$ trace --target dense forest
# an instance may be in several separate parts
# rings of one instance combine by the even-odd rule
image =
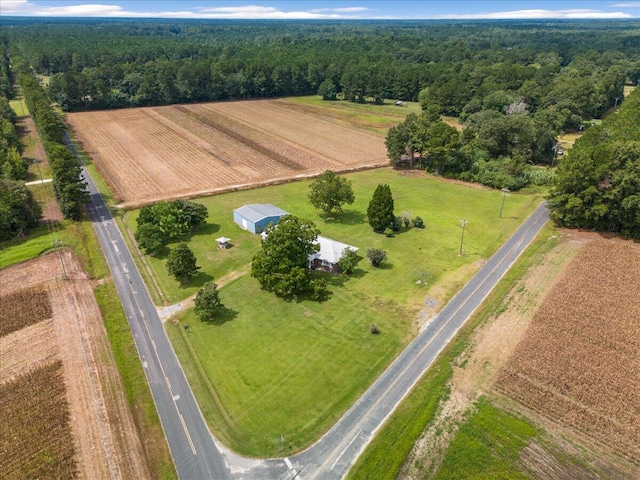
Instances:
[[[554,220],[563,226],[586,228],[602,231],[618,232],[625,236],[640,239],[640,90],[636,90],[622,106],[616,114],[608,116],[601,124],[590,129],[577,141],[567,156],[558,166],[556,184],[549,197],[549,204]]]
[[[595,22],[530,21],[512,22],[337,21],[329,22],[206,21],[26,19],[3,19],[2,41],[10,45],[11,53],[20,55],[39,74],[51,76],[51,93],[64,110],[73,110],[153,105],[201,101],[303,95],[332,91],[352,101],[395,99],[416,101],[421,93],[424,100],[440,106],[444,115],[469,115],[481,110],[488,95],[500,91],[525,102],[531,111],[538,111],[559,126],[577,125],[581,119],[599,116],[622,96],[622,86],[625,81],[637,83],[640,78],[640,25],[637,21]]]

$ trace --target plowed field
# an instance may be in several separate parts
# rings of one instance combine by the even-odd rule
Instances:
[[[328,169],[340,172],[388,163],[383,138],[358,128],[344,125],[312,111],[302,111],[283,100],[250,101],[198,104],[78,113],[68,114],[67,120],[84,149],[91,157],[118,199],[129,205],[140,204],[163,199],[217,192],[316,174]]]
[[[497,386],[499,391],[555,421],[582,432],[640,464],[640,329],[640,247],[630,242],[598,239],[587,244],[576,257],[540,307],[522,341],[499,376]]]

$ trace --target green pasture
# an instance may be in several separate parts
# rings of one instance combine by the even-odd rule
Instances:
[[[498,217],[503,198],[500,192],[449,183],[427,175],[410,177],[388,168],[347,174],[352,183],[357,201],[334,219],[325,219],[307,202],[308,181],[232,193],[196,200],[207,205],[210,215],[207,222],[186,239],[202,269],[192,283],[182,287],[165,273],[166,253],[146,259],[167,301],[178,302],[194,294],[206,280],[224,280],[220,295],[227,309],[223,314],[224,324],[219,326],[201,323],[190,310],[180,317],[180,324],[166,323],[169,334],[211,427],[232,447],[245,455],[268,456],[300,450],[326,431],[414,335],[416,314],[427,297],[433,295],[444,303],[504,241],[539,203],[540,196],[514,195],[506,199],[502,220]],[[260,237],[244,231],[233,222],[233,209],[248,203],[272,203],[296,215],[315,222],[323,235],[358,247],[363,257],[367,248],[385,248],[389,259],[377,270],[364,258],[352,278],[327,275],[332,296],[325,302],[285,301],[261,290],[258,282],[248,274],[252,257],[260,246]],[[406,210],[424,218],[426,229],[404,229],[391,237],[373,233],[365,218],[366,207],[377,184],[389,183],[395,200],[395,210],[398,215]],[[232,249],[219,250],[214,239],[222,235],[231,238]],[[137,211],[126,212],[123,223],[134,232]],[[463,256],[459,256],[462,217],[467,220],[464,237]],[[370,324],[377,324],[382,333],[374,336],[369,331]]]
[[[408,113],[421,113],[420,105],[416,102],[405,102],[405,107],[394,106],[395,101],[387,100],[381,105],[376,105],[372,103],[358,103],[342,100],[328,101],[322,100],[322,97],[316,95],[301,97],[289,97],[285,99],[293,104],[299,104],[318,108],[321,114],[329,116],[338,120],[370,131],[385,136],[389,128],[403,121]]]

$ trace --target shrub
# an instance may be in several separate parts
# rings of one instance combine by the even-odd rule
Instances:
[[[413,226],[416,228],[424,228],[424,222],[422,218],[418,216],[416,216],[413,220]]]
[[[372,249],[368,249],[366,253],[372,265],[377,268],[382,262],[386,260],[387,256],[386,252],[381,249],[374,248]]]

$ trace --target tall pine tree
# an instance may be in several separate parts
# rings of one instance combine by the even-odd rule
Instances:
[[[374,192],[372,199],[369,204],[367,214],[369,223],[375,232],[382,233],[388,228],[392,228],[395,219],[394,210],[394,203],[390,188],[388,184],[379,184]]]

